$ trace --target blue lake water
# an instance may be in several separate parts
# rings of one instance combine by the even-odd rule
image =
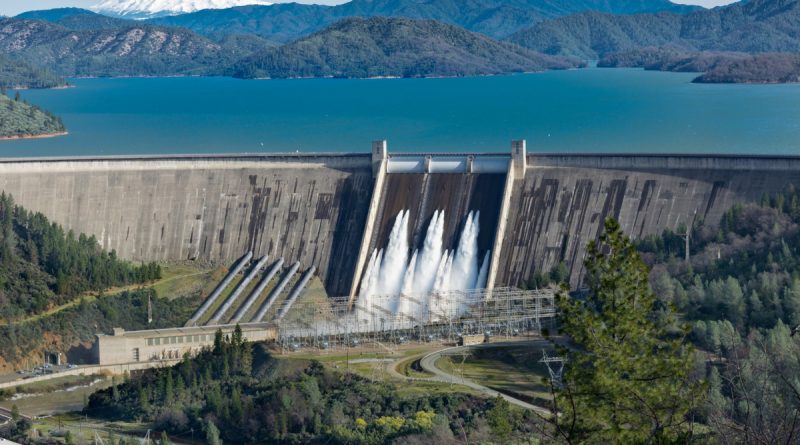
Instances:
[[[469,78],[352,80],[324,79],[247,81],[224,78],[75,79],[71,89],[23,91],[23,97],[62,117],[71,135],[49,139],[0,142],[0,156],[102,155],[171,153],[332,151],[367,152],[373,139],[386,138],[392,151],[508,151],[510,139],[526,138],[530,152],[643,152],[800,154],[800,85],[702,85],[689,82],[696,75],[653,72],[630,69],[589,69],[510,76]]]

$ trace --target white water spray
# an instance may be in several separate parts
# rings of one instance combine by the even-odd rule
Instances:
[[[414,250],[409,260],[409,210],[403,210],[398,213],[391,231],[386,249],[373,251],[368,262],[363,276],[359,293],[360,306],[367,311],[374,314],[376,296],[397,297],[382,305],[380,309],[394,313],[401,313],[412,316],[421,314],[427,309],[436,314],[452,314],[451,303],[438,295],[453,290],[468,290],[484,287],[487,279],[490,253],[486,252],[483,262],[479,264],[478,238],[480,212],[468,212],[456,250],[442,252],[445,219],[444,211],[435,211],[429,224],[421,251]],[[399,295],[422,297],[418,303]]]
[[[427,230],[421,255],[416,266],[414,289],[414,293],[422,295],[428,294],[433,290],[437,269],[442,257],[442,251],[445,214],[443,210],[441,211],[435,211]]]
[[[390,295],[395,296],[400,294],[407,264],[409,247],[408,238],[408,220],[409,212],[406,210],[399,213],[390,235],[389,241],[381,265],[377,293],[380,295]]]

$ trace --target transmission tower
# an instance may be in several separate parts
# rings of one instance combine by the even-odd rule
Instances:
[[[564,360],[562,357],[554,356],[549,356],[545,350],[542,350],[543,357],[540,361],[540,363],[545,363],[549,372],[551,381],[554,386],[560,388],[563,384],[562,380],[564,367]]]

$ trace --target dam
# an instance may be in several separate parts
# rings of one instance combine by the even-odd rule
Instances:
[[[391,154],[385,141],[376,141],[370,154],[266,154],[5,159],[0,161],[0,189],[30,210],[38,211],[65,228],[95,236],[101,246],[131,261],[204,261],[231,265],[250,251],[255,259],[270,257],[267,269],[280,259],[288,266],[298,263],[299,274],[314,268],[330,297],[346,297],[355,303],[372,254],[387,249],[398,215],[405,214],[406,263],[416,251],[421,258],[432,221],[439,224],[442,251],[457,252],[466,225],[474,224],[474,256],[480,269],[488,256],[486,287],[520,286],[563,261],[568,266],[572,286],[580,285],[586,243],[598,237],[604,218],[615,217],[630,236],[641,237],[701,221],[714,225],[733,204],[759,201],[764,194],[781,192],[789,183],[800,184],[800,157],[782,156],[619,154],[529,154],[525,141],[514,141],[509,154],[431,153]]]

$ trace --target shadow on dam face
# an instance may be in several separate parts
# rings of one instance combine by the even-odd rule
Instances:
[[[506,174],[482,173],[478,174],[456,173],[393,173],[387,175],[381,194],[379,209],[374,228],[370,235],[369,252],[386,247],[394,224],[398,214],[403,210],[409,210],[409,239],[412,250],[422,248],[427,230],[435,211],[444,209],[445,217],[443,240],[443,249],[452,250],[456,248],[468,214],[472,211],[480,211],[478,245],[480,256],[493,247],[506,178]],[[355,277],[360,281],[361,277]]]

